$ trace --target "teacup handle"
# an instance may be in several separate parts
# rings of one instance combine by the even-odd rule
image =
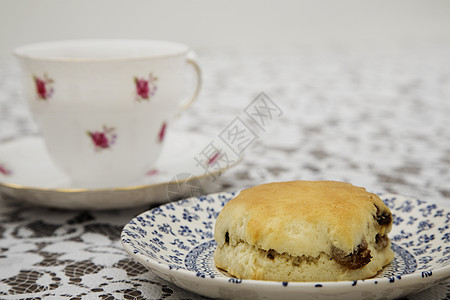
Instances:
[[[199,94],[201,89],[202,83],[202,75],[201,70],[196,58],[195,52],[191,51],[189,51],[187,55],[187,57],[186,62],[191,65],[194,69],[196,73],[196,77],[197,81],[196,87],[192,96],[188,102],[181,105],[181,110],[178,114],[178,117],[181,113],[181,112],[189,108],[198,97]]]

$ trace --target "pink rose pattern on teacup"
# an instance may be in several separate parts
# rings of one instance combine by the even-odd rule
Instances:
[[[213,164],[217,162],[220,156],[220,151],[217,150],[208,160],[207,163],[208,166]]]
[[[90,137],[94,146],[96,151],[99,151],[110,148],[115,142],[117,137],[114,127],[110,127],[104,126],[103,127],[101,131],[87,131],[88,136]]]
[[[146,173],[146,175],[151,176],[157,175],[159,172],[159,170],[155,169],[153,169],[149,171]]]
[[[0,174],[2,174],[8,176],[6,175],[11,175],[12,171],[5,166],[5,165],[0,163]]]
[[[152,74],[151,72],[147,78],[141,77],[142,78],[134,77],[134,80],[136,88],[136,100],[139,101],[146,100],[148,101],[154,95],[157,90],[157,88],[156,81],[159,79]]]
[[[161,127],[160,131],[158,135],[158,142],[161,143],[162,143],[165,137],[167,127],[167,123],[165,122],[164,121]]]
[[[44,73],[43,77],[33,76],[34,84],[35,82],[36,92],[37,98],[41,100],[48,100],[52,95],[54,91],[53,85],[54,81],[45,74]]]

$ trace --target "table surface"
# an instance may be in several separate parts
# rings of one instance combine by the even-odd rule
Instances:
[[[350,182],[373,191],[396,193],[436,202],[450,208],[450,44],[347,49],[341,47],[243,50],[233,49],[198,49],[197,53],[203,70],[204,83],[202,92],[197,102],[173,124],[174,129],[196,132],[214,139],[240,117],[262,92],[277,106],[278,112],[264,127],[254,127],[255,138],[242,152],[244,160],[214,181],[213,188],[218,191],[233,191],[265,182],[289,180],[315,180],[330,179]],[[198,299],[202,297],[183,290],[157,277],[126,254],[119,241],[121,230],[128,221],[151,206],[105,211],[72,211],[34,206],[0,195],[0,298],[115,299]],[[19,82],[19,67],[15,61],[0,60],[0,142],[29,135],[40,134],[24,101]],[[417,294],[407,299],[447,299],[450,295],[450,280]]]

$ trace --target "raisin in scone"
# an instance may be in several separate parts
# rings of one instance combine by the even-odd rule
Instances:
[[[377,195],[368,192],[363,188],[346,183],[330,181],[294,181],[259,185],[242,191],[239,195],[227,203],[219,215],[215,225],[215,238],[217,245],[214,258],[216,266],[239,278],[246,279],[282,281],[332,281],[365,279],[373,276],[385,266],[391,262],[394,256],[388,234],[392,226],[392,215],[388,208]]]

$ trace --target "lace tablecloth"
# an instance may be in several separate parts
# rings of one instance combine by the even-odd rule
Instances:
[[[267,50],[199,49],[198,54],[204,73],[204,87],[199,100],[173,125],[179,130],[198,132],[213,139],[239,120],[245,120],[249,108],[262,91],[276,108],[270,122],[253,128],[254,135],[242,149],[243,160],[214,182],[217,191],[231,191],[270,181],[305,179],[329,179],[347,181],[373,191],[390,192],[430,200],[445,206],[450,205],[450,45],[394,47],[389,49],[311,49]],[[15,299],[65,299],[198,299],[202,297],[183,290],[157,277],[127,255],[121,246],[119,238],[122,227],[132,218],[152,206],[108,211],[73,211],[33,206],[4,196],[0,201],[0,298]],[[0,64],[0,142],[38,133],[20,92],[18,66],[15,61],[3,60]],[[450,282],[445,282],[407,299],[447,299],[450,295]]]

